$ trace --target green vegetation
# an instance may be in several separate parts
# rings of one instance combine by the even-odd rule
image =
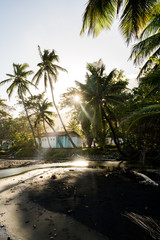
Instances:
[[[121,70],[114,69],[108,74],[105,69],[106,67],[102,60],[92,63],[87,63],[85,82],[83,83],[76,81],[76,87],[69,88],[66,93],[62,94],[60,105],[61,109],[69,106],[71,119],[67,127],[64,124],[54,98],[54,84],[58,79],[58,70],[67,71],[55,63],[59,62],[59,58],[55,51],[46,50],[42,53],[40,47],[38,46],[41,62],[37,64],[39,68],[32,80],[38,85],[42,76],[44,80],[45,91],[49,83],[52,97],[52,103],[45,97],[45,93],[41,93],[37,95],[26,96],[27,92],[31,94],[29,87],[35,84],[26,79],[34,71],[25,71],[29,64],[13,64],[14,75],[6,74],[9,78],[0,82],[0,85],[11,82],[7,92],[10,98],[14,89],[17,89],[19,100],[19,104],[23,105],[27,118],[23,115],[13,119],[10,113],[10,109],[5,103],[3,99],[0,99],[0,139],[10,141],[12,145],[9,151],[16,157],[35,157],[39,154],[50,161],[57,159],[67,159],[73,158],[78,155],[92,159],[103,158],[118,158],[143,164],[149,163],[159,165],[160,153],[160,130],[160,50],[159,46],[160,30],[160,2],[147,0],[143,1],[119,1],[89,0],[84,14],[82,32],[88,28],[88,32],[97,35],[102,29],[110,27],[116,15],[121,13],[120,20],[120,28],[128,43],[135,37],[139,41],[133,46],[130,59],[134,59],[134,64],[146,62],[142,67],[138,76],[139,85],[131,90],[127,87],[128,81]],[[56,134],[54,123],[55,114],[49,107],[54,107],[67,134],[70,141],[75,149],[41,149],[40,135],[47,132],[47,125]],[[77,149],[67,131],[74,130],[82,137],[84,145],[84,149]],[[35,134],[39,139],[39,145],[35,139]],[[63,147],[60,141],[60,146]]]

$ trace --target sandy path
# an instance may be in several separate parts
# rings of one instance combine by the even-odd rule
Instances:
[[[28,200],[27,192],[29,192],[24,189],[35,188],[38,192],[42,184],[40,183],[45,184],[45,181],[51,177],[55,172],[60,170],[48,169],[42,169],[29,172],[22,175],[11,177],[4,179],[0,179],[0,225],[0,240],[7,240],[7,236],[12,240],[45,240],[52,239],[63,240],[67,239],[74,240],[107,240],[108,238],[78,222],[71,217],[64,214],[56,213],[49,211],[34,203]],[[6,235],[4,231],[4,230],[6,230]]]

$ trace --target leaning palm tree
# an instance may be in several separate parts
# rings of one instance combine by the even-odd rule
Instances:
[[[140,33],[147,22],[150,16],[151,9],[152,9],[157,0],[115,0],[89,0],[86,7],[83,18],[83,24],[81,32],[82,35],[87,28],[89,34],[93,34],[93,36],[97,36],[103,29],[110,29],[111,26],[116,16],[116,15],[120,15],[120,28],[123,35],[126,39],[128,43],[132,38],[133,37],[137,37]]]
[[[14,64],[13,62],[13,70],[14,74],[6,74],[9,78],[0,82],[0,86],[1,85],[12,82],[10,83],[12,84],[8,87],[7,91],[9,98],[10,98],[14,90],[17,89],[17,92],[19,97],[22,101],[27,118],[31,129],[34,141],[35,146],[37,146],[37,144],[35,136],[33,129],[28,113],[27,109],[25,105],[24,96],[28,92],[31,94],[29,89],[29,85],[35,86],[34,84],[27,80],[27,77],[32,74],[33,74],[33,71],[29,70],[30,71],[26,71],[26,67],[27,68],[30,66],[26,63],[22,64]]]
[[[40,80],[42,76],[44,76],[44,80],[45,90],[46,92],[47,84],[48,83],[49,83],[51,91],[52,98],[53,104],[57,112],[58,116],[65,131],[68,137],[70,142],[72,143],[73,147],[77,147],[76,146],[72,140],[64,124],[60,114],[57,106],[55,102],[53,90],[54,90],[53,83],[56,82],[57,82],[58,76],[58,70],[64,71],[67,72],[67,70],[54,63],[55,62],[59,62],[59,59],[58,54],[57,56],[54,50],[50,51],[45,49],[43,55],[40,48],[40,46],[38,46],[40,57],[42,61],[36,65],[40,68],[39,69],[33,78],[33,81],[37,80],[35,84],[38,85]]]

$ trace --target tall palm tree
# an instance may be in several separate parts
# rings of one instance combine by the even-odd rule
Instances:
[[[68,88],[66,93],[64,93],[61,95],[61,99],[60,106],[62,109],[68,107],[71,109],[70,112],[71,115],[72,113],[72,120],[77,122],[77,125],[81,124],[81,127],[84,134],[85,135],[88,147],[91,148],[93,137],[91,126],[91,120],[90,116],[93,115],[89,112],[93,110],[89,106],[84,103],[81,95],[81,91],[79,88],[71,87],[73,88]],[[79,100],[77,102],[74,98],[78,96]]]
[[[109,125],[111,132],[112,132],[114,141],[120,153],[123,154],[118,138],[116,134],[116,130],[114,126],[112,121],[113,115],[111,106],[115,104],[119,103],[123,100],[121,96],[120,97],[121,92],[125,89],[126,85],[125,81],[118,80],[117,82],[114,82],[115,77],[120,78],[119,73],[117,73],[115,69],[107,76],[104,72],[105,68],[104,64],[99,61],[96,67],[96,64],[89,64],[88,63],[87,68],[89,71],[86,76],[86,84],[82,84],[82,83],[76,81],[77,85],[80,87],[83,97],[88,105],[94,110],[93,112],[93,116],[91,117],[94,128],[97,133],[102,129],[106,130],[104,128],[104,118]]]
[[[36,80],[36,83],[34,84],[38,85],[40,80],[43,75],[44,77],[44,79],[45,91],[47,87],[47,83],[49,83],[51,91],[52,98],[53,104],[57,112],[58,116],[65,131],[68,137],[70,142],[72,143],[73,147],[77,147],[76,146],[72,140],[64,124],[60,114],[57,106],[55,102],[53,90],[54,90],[53,83],[58,81],[58,70],[59,70],[67,72],[67,70],[54,63],[55,62],[59,62],[59,59],[58,54],[57,56],[54,50],[50,51],[45,49],[43,55],[40,48],[40,46],[38,46],[40,57],[42,61],[36,65],[40,68],[39,69],[33,78],[33,81]]]
[[[137,43],[133,46],[131,54],[130,59],[134,58],[134,63],[137,64],[142,63],[147,57],[148,59],[147,60],[141,69],[138,78],[144,74],[149,68],[153,70],[156,70],[158,65],[160,64],[159,62],[160,56],[160,3],[158,3],[153,10],[150,18],[140,37],[139,42]]]
[[[13,74],[6,74],[9,78],[0,82],[0,85],[8,83],[12,82],[10,83],[12,84],[8,87],[7,91],[9,98],[10,98],[14,90],[17,89],[17,92],[19,97],[22,101],[27,118],[31,129],[34,141],[35,146],[37,146],[37,144],[33,128],[29,117],[27,109],[25,105],[24,96],[28,91],[31,95],[29,88],[30,85],[35,87],[35,85],[26,79],[32,74],[33,74],[33,71],[29,70],[30,71],[26,71],[26,67],[27,68],[30,66],[26,63],[22,64],[14,64],[13,62]]]
[[[82,25],[81,35],[87,28],[89,34],[93,34],[93,36],[97,36],[103,29],[110,29],[111,26],[116,16],[117,15],[121,14],[120,17],[120,28],[122,33],[126,39],[128,43],[132,38],[133,37],[137,37],[140,33],[148,20],[150,16],[150,12],[157,0],[89,0],[86,7],[83,17],[83,27]]]

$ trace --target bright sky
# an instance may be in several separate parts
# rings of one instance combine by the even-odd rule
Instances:
[[[0,81],[6,79],[6,73],[13,73],[12,62],[22,64],[27,62],[35,73],[37,70],[37,65],[40,61],[40,59],[37,46],[40,45],[41,49],[55,49],[60,59],[59,65],[67,69],[68,73],[60,73],[58,82],[55,86],[55,91],[56,101],[59,102],[59,95],[65,92],[67,87],[74,86],[75,79],[84,83],[86,70],[86,62],[91,63],[97,61],[101,58],[106,67],[106,73],[108,73],[115,68],[124,70],[126,76],[131,79],[129,86],[131,88],[136,85],[135,79],[140,68],[135,68],[132,61],[128,61],[131,46],[128,47],[118,29],[118,25],[116,22],[110,31],[103,31],[98,37],[94,39],[86,34],[84,36],[80,36],[80,32],[82,24],[82,15],[85,9],[85,4],[88,0],[57,0],[13,0],[7,0],[3,1],[0,1],[0,33],[1,37],[0,46]],[[6,92],[7,85],[0,88],[0,97],[6,99],[8,98]],[[10,101],[11,106],[15,103],[15,97],[13,96]],[[42,93],[44,89],[42,83],[39,88]],[[48,89],[47,94],[50,101],[50,92]]]

